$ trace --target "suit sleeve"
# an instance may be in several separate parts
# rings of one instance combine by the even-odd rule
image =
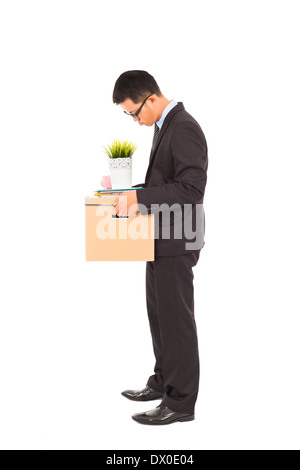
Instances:
[[[137,187],[141,187],[142,186],[143,187],[145,183],[140,183],[142,184],[133,185],[131,186],[132,188]]]
[[[171,141],[170,148],[174,166],[174,182],[166,184],[160,187],[150,187],[137,190],[137,197],[138,203],[144,206],[141,210],[141,214],[154,213],[160,210],[157,206],[165,203],[169,206],[176,203],[181,205],[196,203],[203,200],[207,178],[207,168],[208,164],[207,155],[207,146],[205,137],[199,125],[195,122],[184,122],[179,124],[175,129]]]

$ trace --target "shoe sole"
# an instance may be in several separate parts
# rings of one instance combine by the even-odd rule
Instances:
[[[142,402],[158,400],[163,398],[163,394],[158,396],[154,398],[132,398],[127,396],[122,393],[121,394],[121,395],[128,399],[132,401],[137,401]]]
[[[164,425],[171,424],[177,422],[187,422],[192,421],[195,419],[195,415],[193,414],[194,415],[190,415],[173,420],[172,420],[165,422],[153,422],[138,420],[136,418],[132,417],[133,420],[140,424],[149,425]]]

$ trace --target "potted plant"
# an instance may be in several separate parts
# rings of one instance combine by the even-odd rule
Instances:
[[[111,178],[111,183],[112,189],[120,189],[131,188],[132,182],[132,156],[135,151],[137,147],[133,143],[126,141],[120,142],[120,140],[115,139],[111,145],[103,148],[108,158],[109,156],[108,160]]]

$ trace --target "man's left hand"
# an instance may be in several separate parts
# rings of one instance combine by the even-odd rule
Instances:
[[[139,209],[138,204],[136,192],[136,190],[131,190],[133,191],[126,191],[121,193],[116,199],[113,204],[115,209],[115,214],[119,216],[130,216],[136,213]]]

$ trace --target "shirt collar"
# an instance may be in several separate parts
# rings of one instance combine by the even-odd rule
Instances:
[[[159,128],[160,131],[161,129],[161,128],[163,124],[164,120],[167,115],[171,110],[172,109],[179,103],[174,100],[171,100],[171,101],[164,109],[160,118],[156,123]]]

